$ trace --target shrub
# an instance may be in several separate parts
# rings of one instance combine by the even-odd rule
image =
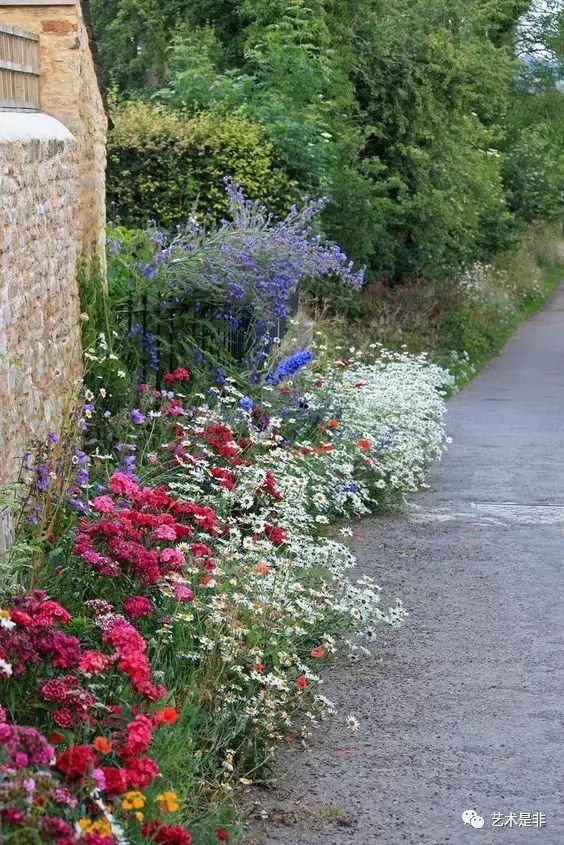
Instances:
[[[251,198],[265,203],[277,215],[284,214],[297,196],[296,184],[290,180],[279,165],[273,145],[267,141],[259,125],[241,115],[233,114],[228,116],[204,113],[193,118],[142,102],[129,102],[117,108],[113,116],[114,127],[109,136],[107,181],[109,201],[114,204],[122,222],[129,226],[143,226],[152,217],[163,227],[185,222],[191,212],[195,212],[200,220],[206,223],[219,221],[228,210],[223,181],[224,176],[230,176],[240,184]]]
[[[520,132],[510,145],[504,161],[503,172],[509,201],[515,212],[526,221],[557,219],[561,219],[564,194],[564,149],[559,136],[546,122],[536,126],[528,126]]]

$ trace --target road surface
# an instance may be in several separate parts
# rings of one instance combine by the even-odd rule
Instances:
[[[332,729],[315,734],[309,751],[282,751],[275,772],[276,790],[259,792],[258,800],[269,816],[255,827],[249,841],[277,845],[438,845],[449,843],[563,845],[564,837],[564,284],[547,306],[523,326],[499,356],[449,404],[448,428],[454,444],[428,477],[431,489],[412,497],[404,514],[365,522],[356,549],[361,570],[374,574],[390,597],[401,596],[410,614],[403,628],[383,633],[373,656],[352,664],[342,661],[328,672],[324,691],[340,708]],[[485,819],[481,829],[463,823],[462,813],[467,810]],[[343,724],[348,713],[357,716],[361,729],[353,734]]]

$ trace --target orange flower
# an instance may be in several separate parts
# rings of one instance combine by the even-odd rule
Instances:
[[[112,744],[105,737],[100,736],[95,738],[92,744],[95,750],[104,755],[108,754],[112,749]]]
[[[157,712],[154,716],[154,720],[156,724],[173,724],[180,718],[180,714],[176,711],[174,707],[168,706]]]
[[[365,450],[369,450],[373,447],[370,441],[366,439],[362,439],[358,441],[357,441],[356,445],[361,449]]]
[[[337,430],[340,428],[340,424],[339,420],[335,419],[330,419],[327,424],[328,428],[332,429]]]
[[[262,663],[258,662],[253,667],[257,672],[261,672],[264,670],[264,666]]]
[[[310,656],[317,659],[322,658],[325,654],[325,649],[322,647],[314,647],[310,652]]]
[[[271,566],[264,561],[260,561],[254,568],[254,572],[258,574],[267,574],[271,570]]]
[[[306,688],[308,684],[307,678],[303,675],[299,675],[296,680],[296,682],[298,689],[302,690]]]

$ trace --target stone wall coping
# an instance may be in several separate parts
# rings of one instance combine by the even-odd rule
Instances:
[[[34,141],[74,141],[74,135],[59,121],[50,115],[39,113],[7,112],[2,114],[2,119],[0,123],[0,143]]]

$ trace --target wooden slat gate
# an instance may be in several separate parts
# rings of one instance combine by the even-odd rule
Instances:
[[[21,111],[32,112],[39,111],[39,51],[38,36],[20,28],[0,24],[0,111]]]

